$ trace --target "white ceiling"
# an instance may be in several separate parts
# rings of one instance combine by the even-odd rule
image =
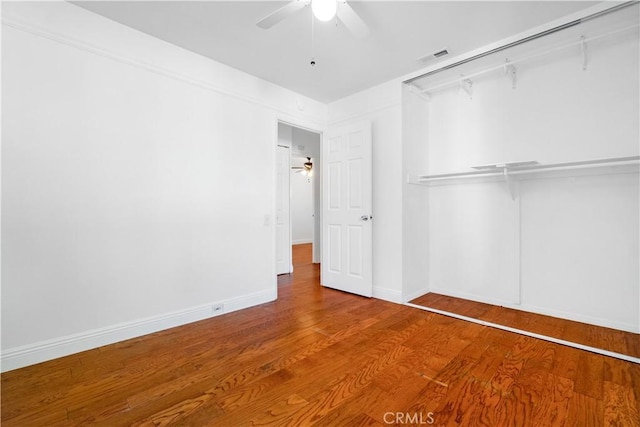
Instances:
[[[557,1],[349,1],[352,7],[370,27],[371,33],[363,39],[357,39],[338,22],[315,22],[315,46],[313,52],[316,64],[312,68],[311,9],[307,7],[268,30],[257,27],[254,23],[288,2],[282,1],[108,1],[75,2],[73,3],[113,20],[173,44],[223,63],[322,102],[330,102],[384,82],[419,70],[427,66],[416,59],[446,47],[452,57],[591,6],[598,2]]]

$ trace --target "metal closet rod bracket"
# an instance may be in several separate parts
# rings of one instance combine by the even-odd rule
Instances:
[[[504,71],[506,75],[510,77],[512,85],[512,89],[516,89],[516,78],[517,80],[516,72],[517,72],[516,68],[514,64],[510,63],[509,59],[506,59],[504,67]]]
[[[470,100],[473,99],[473,83],[470,79],[466,78],[465,79],[462,75],[459,83],[461,89],[465,91],[465,92],[469,97]]]
[[[515,199],[517,195],[516,186],[512,177],[509,172],[513,170],[520,168],[533,166],[539,163],[536,161],[523,161],[519,162],[513,162],[493,164],[488,165],[472,166],[472,168],[481,171],[498,171],[502,170],[502,175],[503,177],[512,200],[516,200]]]

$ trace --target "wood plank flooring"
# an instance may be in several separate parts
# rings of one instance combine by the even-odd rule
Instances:
[[[538,314],[442,295],[432,292],[410,301],[415,304],[497,324],[589,346],[635,357],[640,357],[640,335],[632,333]]]
[[[640,366],[631,363],[383,301],[355,296],[318,286],[319,267],[309,263],[308,246],[296,247],[294,274],[279,277],[279,300],[263,305],[2,374],[2,426],[243,426],[374,426],[397,425],[480,426],[640,426]]]

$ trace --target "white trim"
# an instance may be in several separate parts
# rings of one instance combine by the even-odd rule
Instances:
[[[279,123],[276,126],[276,139],[274,165],[274,172],[275,180],[273,184],[275,188],[273,202],[273,213],[274,253],[274,263],[276,275],[289,274],[293,272],[292,235],[291,204],[291,176],[290,172],[291,164],[291,147],[278,144],[280,140]],[[288,260],[282,260],[279,262],[277,258],[278,254],[278,248],[282,243],[278,234],[278,224],[279,220],[278,213],[278,198],[282,196],[282,202],[286,201],[288,209],[287,216],[288,221],[286,225],[288,229],[288,242],[281,248],[287,251],[288,255]],[[287,182],[287,192],[281,195],[281,189],[278,183],[278,176],[281,167],[279,161],[282,150],[286,150],[287,157],[286,164],[286,170],[281,173],[286,176]],[[281,264],[287,261],[289,265],[288,270]]]
[[[515,302],[497,298],[487,297],[465,292],[452,291],[448,289],[440,288],[432,286],[430,288],[430,292],[447,296],[469,300],[493,305],[503,306],[511,308],[522,309]]]
[[[544,315],[565,319],[598,326],[605,327],[632,333],[640,333],[640,331],[635,324],[616,321],[614,320],[567,312],[565,311],[524,304],[518,307],[508,307],[512,308]]]
[[[296,240],[292,240],[292,245],[308,244],[312,244],[313,242],[313,240],[307,239],[300,239]]]
[[[377,286],[373,286],[373,298],[379,299],[396,303],[402,304],[402,295],[400,291],[392,289]]]
[[[404,305],[426,311],[454,318],[461,320],[514,333],[559,344],[586,351],[635,363],[640,365],[640,358],[597,348],[552,337],[523,330],[509,327],[477,319],[468,317],[445,311],[430,308],[410,303],[405,303]]]
[[[335,105],[352,100],[357,100],[360,95],[367,94],[384,85],[396,85],[400,88],[406,85],[409,80],[416,79],[425,74],[474,56],[537,33],[601,12],[616,6],[617,3],[605,1],[594,6],[527,30],[486,45],[472,51],[466,52],[439,63],[428,66],[400,77],[391,79],[372,88],[365,89],[356,93],[329,103],[329,110]],[[393,95],[373,104],[368,100],[364,102],[364,106],[357,113],[348,113],[331,118],[331,110],[329,115],[328,126],[335,126],[367,117],[385,110],[402,106],[402,95]]]
[[[516,254],[514,261],[515,277],[513,278],[517,286],[517,297],[513,304],[520,306],[522,303],[522,285],[523,281],[522,266],[522,203],[522,199],[520,196],[520,183],[517,179],[512,182],[513,188],[507,183],[508,190],[511,194],[511,198],[514,203],[513,216],[513,242]],[[513,194],[518,195],[519,196],[514,198]]]
[[[457,292],[439,288],[431,287],[430,292],[453,297],[494,305],[501,306],[512,309],[565,319],[598,326],[606,327],[633,333],[640,333],[635,324],[615,321],[607,319],[547,308],[539,307],[526,304],[518,304],[504,300],[479,296],[463,292]]]
[[[400,108],[402,104],[401,100],[397,99],[394,99],[375,107],[367,108],[366,110],[355,113],[351,113],[340,117],[336,119],[330,119],[328,126],[341,126],[354,121],[358,121],[366,119],[375,114],[388,110],[396,108]],[[343,100],[339,100],[335,103],[341,102]]]
[[[442,62],[431,65],[420,70],[406,75],[401,81],[404,85],[409,81],[417,79],[428,73],[444,68],[456,63],[503,46],[535,35],[552,29],[590,16],[616,7],[621,3],[610,1],[604,1],[589,8],[584,9],[538,26],[534,27],[511,36],[451,58]]]
[[[2,262],[0,262],[0,350],[2,347],[2,318],[1,313],[3,304],[2,303],[2,271]],[[3,135],[2,128],[2,120],[0,120],[0,190],[2,187],[2,175],[1,171],[2,167],[2,139],[1,135]],[[2,62],[1,53],[3,44],[2,35],[5,32],[0,30],[0,65]],[[2,260],[2,227],[0,225],[0,260]],[[0,197],[0,224],[2,224],[2,197]],[[0,3],[0,22],[2,19],[3,13],[2,11],[4,8],[2,3]],[[0,102],[0,117],[4,117],[2,114],[2,102]],[[2,82],[2,67],[1,65],[0,67],[0,82]],[[0,373],[2,368],[1,357],[0,359]],[[2,84],[0,83],[0,94],[2,91]]]
[[[424,295],[430,292],[432,292],[428,286],[424,288],[413,292],[409,294],[404,296],[404,298],[403,303],[408,302],[409,302],[414,299]]]
[[[296,117],[289,115],[285,112],[277,111],[275,118],[277,122],[296,128],[304,130],[310,132],[315,133],[321,136],[327,124],[317,121],[309,120],[308,118],[304,118]]]
[[[55,32],[49,29],[33,23],[27,23],[14,18],[10,18],[3,15],[1,19],[1,23],[17,30],[41,37],[93,54],[170,78],[193,86],[254,104],[286,115],[290,113],[277,106],[246,94],[217,85],[210,81],[203,80],[180,73],[165,67],[135,58],[129,57],[122,53],[118,52],[80,40],[68,35]],[[248,76],[264,83],[300,97],[304,96],[252,75],[247,74]],[[310,121],[316,121],[317,117],[300,110],[295,113]]]
[[[317,166],[319,173],[315,176],[322,176],[323,164],[323,158],[322,154],[324,125],[305,119],[291,116],[281,112],[277,112],[274,117],[276,125],[275,136],[276,146],[278,143],[278,124],[281,123],[291,127],[300,129],[320,135],[319,136],[319,144],[320,160]],[[313,241],[304,243],[312,243],[313,247],[312,262],[315,264],[320,263],[321,259],[316,262],[314,255],[318,249],[322,246],[321,236],[318,236],[318,241],[315,245]],[[320,180],[320,206],[316,207],[315,213],[319,215],[322,224],[322,183]],[[276,211],[277,195],[274,191],[273,205],[274,219]],[[277,171],[274,172],[274,188],[277,188]],[[275,227],[274,225],[274,248],[277,243]],[[290,234],[292,237],[292,221],[290,217]],[[294,270],[293,263],[291,263],[291,274]],[[321,252],[317,255],[321,258]],[[320,283],[322,283],[322,277],[320,277]]]
[[[44,341],[3,351],[1,357],[1,371],[4,372],[65,356],[160,331],[176,327],[272,301],[277,298],[273,289],[226,300],[212,302],[182,310],[92,330],[59,338]],[[223,304],[223,310],[214,313],[213,306]]]

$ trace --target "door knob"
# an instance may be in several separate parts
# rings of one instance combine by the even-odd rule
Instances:
[[[368,221],[369,220],[369,216],[367,215],[362,215],[360,218],[360,220],[364,221]]]

